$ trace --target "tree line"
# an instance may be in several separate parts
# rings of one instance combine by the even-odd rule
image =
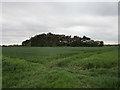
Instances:
[[[33,37],[32,37],[29,39],[22,42],[22,46],[33,46],[48,47],[63,46],[68,46],[77,47],[81,46],[85,47],[89,47],[102,46],[104,45],[104,42],[102,41],[97,41],[91,40],[91,38],[85,36],[81,37],[77,36],[72,37],[70,36],[62,35],[50,33],[45,34],[45,33],[37,35],[36,35]]]

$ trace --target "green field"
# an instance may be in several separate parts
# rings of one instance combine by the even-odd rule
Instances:
[[[2,67],[3,73],[2,77],[3,81],[3,88],[118,88],[118,47],[3,47]]]

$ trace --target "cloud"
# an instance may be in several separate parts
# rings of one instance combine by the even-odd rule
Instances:
[[[71,2],[41,2],[37,3],[33,2],[16,2],[18,3],[12,2],[5,2],[7,3],[3,3],[2,9],[3,8],[2,12],[3,20],[2,24],[3,28],[2,27],[3,33],[3,44],[12,44],[16,43],[21,44],[22,41],[31,37],[37,34],[50,32],[58,34],[75,35],[81,36],[85,35],[90,37],[93,39],[98,40],[102,40],[106,42],[111,42],[116,43],[118,38],[118,28],[117,30],[118,25],[118,21],[117,2],[101,2],[97,3],[93,2],[88,3],[78,2],[80,3],[74,2],[75,3]]]

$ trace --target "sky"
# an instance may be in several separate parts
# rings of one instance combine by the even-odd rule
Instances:
[[[114,44],[118,42],[118,3],[116,2],[3,2],[2,5],[2,43],[0,43],[0,44],[4,44],[8,45],[13,44],[21,44],[22,42],[23,41],[32,37],[39,34],[51,32],[55,34],[62,34],[74,36],[76,35],[81,37],[85,35],[89,37],[94,40],[100,40],[104,41],[105,44]]]

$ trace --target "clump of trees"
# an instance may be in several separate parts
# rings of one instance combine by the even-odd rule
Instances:
[[[61,46],[67,46],[80,47],[78,46],[88,47],[103,46],[104,44],[104,42],[102,41],[97,41],[91,40],[91,38],[84,36],[83,37],[75,36],[74,37],[62,35],[57,34],[47,33],[48,34],[42,33],[44,34],[40,34],[30,38],[29,40],[26,40],[22,42],[22,46],[36,46],[45,47],[50,46],[48,47]]]

